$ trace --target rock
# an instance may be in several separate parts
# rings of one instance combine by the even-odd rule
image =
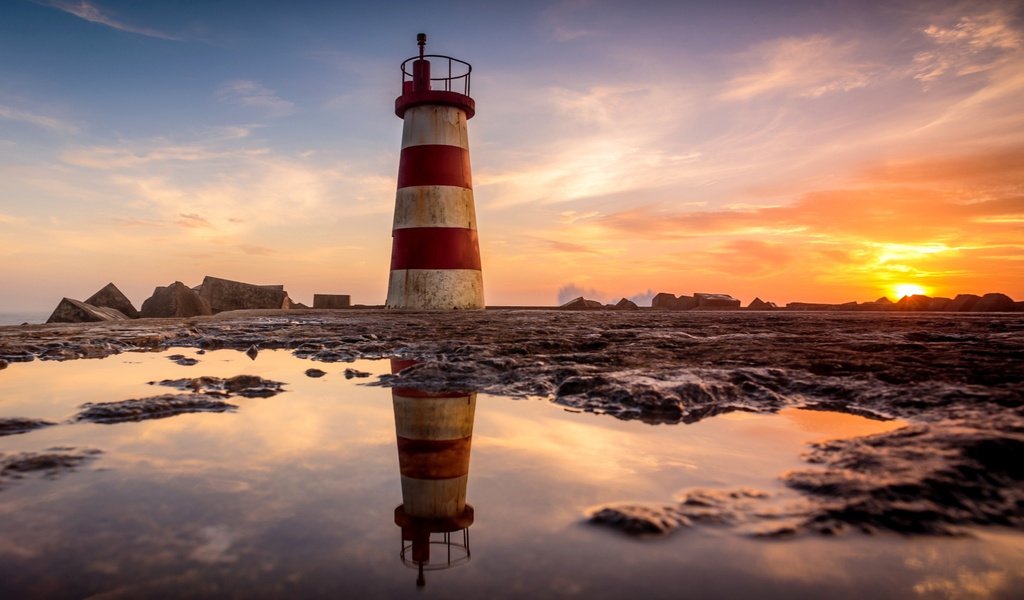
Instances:
[[[28,452],[7,456],[0,456],[0,483],[5,476],[14,479],[20,479],[29,474],[39,473],[46,478],[52,479],[72,471],[97,457],[102,451],[90,448],[80,449],[65,447],[47,448],[43,453]]]
[[[89,403],[81,405],[82,410],[74,417],[74,421],[86,421],[106,424],[137,421],[170,417],[181,414],[197,412],[221,412],[233,410],[238,406],[226,402],[219,398],[203,394],[166,394],[161,396],[115,402]]]
[[[893,304],[891,300],[884,296],[879,298],[873,303],[877,304],[882,305],[889,305]]]
[[[226,396],[234,394],[246,397],[269,397],[282,392],[284,383],[270,380],[254,375],[239,375],[228,379],[207,376],[150,382],[150,385],[159,385],[192,392],[197,394]]]
[[[657,293],[652,299],[652,308],[659,309],[676,309],[677,305],[677,299],[674,294],[664,293]]]
[[[112,283],[108,284],[84,301],[93,306],[111,308],[117,310],[128,317],[134,319],[140,316],[139,311],[135,309],[130,300]]]
[[[952,301],[950,298],[940,297],[935,297],[930,300],[926,309],[924,310],[931,311],[945,311],[949,305]]]
[[[290,301],[282,285],[257,285],[206,276],[202,282],[200,295],[209,305],[214,314],[224,311],[248,309],[283,309],[288,308]]]
[[[365,372],[350,368],[345,368],[344,375],[346,379],[358,378],[362,378],[369,377],[372,373]]]
[[[1017,312],[1024,312],[1024,301],[1018,301],[1014,303],[1016,313]],[[0,360],[0,364],[4,361]],[[1,364],[0,368],[3,368]]]
[[[820,311],[831,310],[834,306],[830,304],[820,303],[789,302],[786,306],[786,310],[803,311]]]
[[[858,302],[854,301],[833,305],[833,310],[846,311],[851,311],[858,310]]]
[[[1015,310],[1014,300],[1002,293],[988,293],[978,300],[970,310],[973,312],[1010,312]]]
[[[697,301],[697,308],[705,310],[718,309],[716,310],[729,309],[738,309],[741,305],[740,301],[726,294],[696,293],[694,295]]]
[[[197,359],[184,356],[180,354],[176,354],[166,357],[170,360],[181,366],[193,366],[199,363]]]
[[[292,303],[290,307],[290,309],[309,309],[310,307],[302,303]]]
[[[189,317],[213,314],[210,305],[194,291],[179,281],[177,281],[168,286],[156,288],[152,296],[142,304],[141,316],[145,318],[160,317]]]
[[[772,302],[766,302],[762,300],[757,296],[747,307],[748,310],[775,310],[778,308],[776,304]]]
[[[630,310],[639,309],[636,303],[623,297],[619,302],[612,307],[618,310]]]
[[[572,310],[587,310],[603,308],[603,305],[599,302],[586,299],[581,296],[574,299],[560,306],[561,309]]]
[[[623,504],[596,509],[590,512],[588,519],[591,523],[613,527],[629,535],[664,535],[672,532],[682,527],[690,527],[690,521],[673,506],[662,505]]]
[[[305,375],[312,378],[318,378],[322,377],[327,374],[325,371],[315,368],[310,368],[305,371]]]
[[[947,311],[960,312],[966,312],[971,311],[974,306],[981,298],[974,294],[958,294],[949,304],[946,309]]]
[[[39,419],[17,418],[0,418],[0,436],[19,434],[24,433],[41,428],[55,425],[55,423]]]
[[[246,350],[245,354],[252,360],[255,360],[259,353],[258,347],[254,343]]]
[[[676,301],[676,310],[689,310],[697,308],[699,303],[698,299],[692,296],[680,295]]]
[[[350,299],[350,295],[332,294],[314,294],[313,304],[313,308],[318,309],[337,309],[348,308],[351,306]]]
[[[922,311],[927,310],[930,305],[932,298],[925,295],[909,295],[902,298],[896,303],[896,307],[898,310],[909,311]]]
[[[46,323],[71,323],[94,322],[128,320],[127,316],[115,309],[95,306],[76,300],[68,298],[63,298],[48,319]]]

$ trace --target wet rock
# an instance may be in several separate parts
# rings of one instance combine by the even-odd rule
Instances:
[[[48,319],[46,323],[80,323],[128,320],[127,316],[114,309],[94,306],[80,301],[68,298],[63,298]]]
[[[189,357],[179,354],[175,354],[167,357],[168,359],[177,364],[183,366],[193,366],[199,363],[199,360],[194,358]]]
[[[80,449],[69,447],[54,447],[41,452],[28,452],[4,456],[0,454],[0,485],[6,479],[21,479],[30,474],[38,474],[50,480],[70,472],[74,471],[79,467],[92,460],[102,453],[100,450],[86,448]]]
[[[697,308],[704,310],[727,310],[738,309],[741,305],[740,301],[726,294],[699,293],[695,293],[694,297],[697,301]]]
[[[767,502],[772,498],[764,492],[749,489],[727,490],[701,490],[688,491],[677,504],[615,504],[597,507],[588,511],[588,519],[591,523],[609,526],[629,535],[665,535],[685,527],[702,526],[736,527],[758,522],[757,535],[773,534],[778,535],[783,528],[794,531],[794,523],[797,527],[807,515],[806,504],[794,503],[774,507]],[[785,524],[776,523],[784,518]]]
[[[652,299],[652,308],[661,309],[673,310],[677,308],[677,297],[673,294],[661,292],[655,295]]]
[[[85,303],[98,307],[103,307],[115,309],[131,319],[139,318],[140,314],[127,297],[111,282],[85,300]]]
[[[974,306],[981,298],[974,294],[958,294],[947,307],[946,310],[954,312],[966,312],[971,311]]]
[[[773,302],[766,302],[762,300],[757,296],[747,307],[748,310],[757,310],[761,311],[766,310],[775,310],[779,307]]]
[[[611,527],[630,535],[665,535],[683,527],[691,526],[691,522],[672,505],[621,504],[613,506],[599,508],[592,511],[587,519],[592,523]]]
[[[114,402],[92,403],[83,404],[80,411],[72,420],[108,424],[165,418],[187,413],[204,412],[222,412],[235,410],[237,406],[226,402],[220,398],[205,394],[167,394],[158,396]]]
[[[259,353],[258,347],[254,343],[246,350],[246,354],[251,360],[255,360]]]
[[[55,423],[39,419],[19,418],[0,418],[0,436],[19,434],[54,425]]]
[[[7,360],[3,359],[0,359],[0,370],[7,368],[8,364]]]
[[[566,310],[587,310],[603,308],[603,305],[597,301],[586,299],[581,296],[567,302],[559,307],[560,308]]]
[[[359,378],[363,378],[370,377],[372,373],[357,370],[350,368],[346,368],[344,372],[345,379]]]
[[[626,298],[622,298],[619,302],[614,305],[614,308],[618,310],[634,310],[639,308],[636,303]]]
[[[188,317],[211,315],[212,311],[207,301],[203,299],[197,293],[180,282],[176,281],[168,286],[156,288],[152,296],[142,303],[141,317],[147,318]]]
[[[312,378],[319,378],[325,376],[326,372],[322,370],[314,368],[310,368],[305,371],[305,375]]]
[[[318,309],[336,309],[349,308],[351,305],[350,295],[332,294],[314,294],[313,304],[313,308]]]
[[[290,302],[282,285],[256,285],[208,276],[202,282],[200,296],[207,302],[214,313],[232,310],[253,309],[287,309]]]
[[[189,390],[197,394],[227,396],[234,394],[246,397],[269,397],[282,392],[284,383],[270,380],[254,375],[241,375],[226,379],[208,376],[203,376],[195,378],[169,379],[149,383],[153,385],[158,385],[183,390]]]
[[[1004,294],[998,293],[988,293],[979,299],[970,310],[973,312],[1011,312],[1015,310],[1014,300]]]

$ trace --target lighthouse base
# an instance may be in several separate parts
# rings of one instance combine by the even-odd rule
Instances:
[[[484,309],[482,272],[478,270],[462,269],[402,269],[391,271],[386,305],[388,308],[417,310]]]

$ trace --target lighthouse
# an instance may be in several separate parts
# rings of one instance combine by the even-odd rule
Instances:
[[[402,62],[402,94],[395,100],[395,112],[404,122],[392,235],[392,253],[386,307],[398,309],[482,309],[484,305],[482,276],[471,174],[467,122],[475,113],[475,102],[470,96],[471,64],[448,56],[425,54],[426,34],[417,35],[419,54]]]
[[[427,391],[414,388],[394,387],[392,392],[403,503],[394,509],[394,520],[401,530],[401,560],[407,566],[418,570],[417,586],[422,587],[426,582],[424,572],[451,568],[468,562],[470,557],[468,528],[474,523],[474,509],[466,500],[473,426],[477,393],[466,391]],[[416,362],[392,358],[392,372],[397,373]]]

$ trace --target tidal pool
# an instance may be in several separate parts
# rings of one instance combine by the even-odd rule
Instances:
[[[296,358],[286,351],[262,351],[253,359],[236,350],[177,350],[155,353],[126,353],[101,359],[13,364],[0,372],[0,418],[42,419],[55,425],[0,437],[0,536],[0,598],[259,597],[567,597],[657,597],[1012,598],[1024,592],[1024,536],[1011,529],[975,528],[962,537],[904,536],[884,532],[763,538],[744,526],[703,524],[661,535],[631,536],[587,521],[593,508],[619,504],[664,506],[695,490],[745,490],[772,498],[766,508],[804,501],[799,493],[781,484],[781,473],[814,467],[802,459],[809,443],[882,433],[904,425],[835,412],[787,408],[774,415],[732,412],[687,425],[653,425],[572,411],[540,399],[509,399],[464,391],[443,393],[367,385],[402,365],[387,360],[324,364]],[[283,392],[267,397],[223,396],[235,408],[113,423],[74,421],[82,405],[187,392],[149,382],[202,376],[228,379],[245,373],[284,383]],[[41,461],[14,469],[18,457],[79,457],[70,461]],[[429,556],[419,541],[430,532]]]

